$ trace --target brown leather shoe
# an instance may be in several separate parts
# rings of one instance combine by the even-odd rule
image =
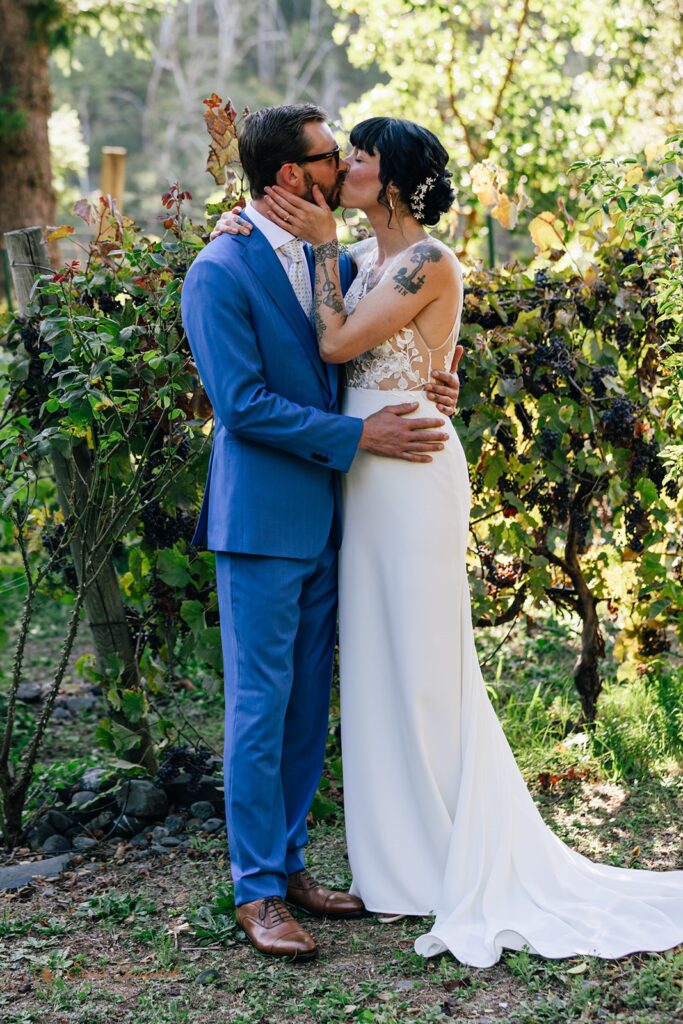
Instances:
[[[288,879],[288,886],[285,898],[288,903],[312,915],[342,918],[353,918],[362,916],[365,912],[365,906],[360,899],[347,893],[331,890],[317,883],[306,871],[303,870],[290,875]]]
[[[289,957],[298,961],[305,961],[317,957],[318,949],[314,940],[292,916],[281,899],[273,896],[245,903],[236,908],[236,916],[238,923],[256,949],[265,954],[276,957]]]

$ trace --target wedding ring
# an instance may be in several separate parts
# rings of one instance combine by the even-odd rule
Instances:
[[[290,216],[288,213],[284,212],[282,215],[283,219],[288,222],[290,220]]]

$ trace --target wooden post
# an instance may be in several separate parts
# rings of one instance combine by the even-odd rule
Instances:
[[[83,602],[93,639],[98,668],[104,675],[113,656],[122,664],[124,684],[132,689],[139,686],[137,659],[127,623],[116,570],[110,557],[102,566],[94,582],[85,592]],[[25,315],[31,300],[37,275],[47,270],[51,272],[43,230],[35,227],[5,233],[15,291],[20,312]],[[86,444],[75,443],[67,456],[54,449],[51,457],[60,505],[66,521],[73,521],[92,497],[89,492],[92,475],[91,456]],[[97,558],[95,540],[98,525],[95,517],[88,517],[88,525],[75,530],[71,542],[71,552],[79,583],[83,572],[90,577]],[[138,734],[142,741],[140,749],[127,755],[152,770],[156,767],[153,746],[146,717],[134,726],[112,708],[112,718]]]
[[[39,227],[30,227],[7,232],[4,236],[9,265],[20,314],[25,317],[31,299],[37,274],[52,272],[43,230]]]
[[[121,211],[122,207],[125,182],[126,148],[104,146],[102,150],[101,174],[100,178],[101,192],[104,197],[111,196],[115,202],[117,210]]]

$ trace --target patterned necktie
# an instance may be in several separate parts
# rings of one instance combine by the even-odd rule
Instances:
[[[283,244],[277,248],[289,259],[288,277],[297,298],[306,316],[310,319],[312,314],[312,296],[311,283],[302,240],[295,238]]]

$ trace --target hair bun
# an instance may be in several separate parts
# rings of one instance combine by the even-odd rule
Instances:
[[[441,216],[449,210],[456,198],[456,194],[452,184],[452,173],[445,168],[432,175],[432,180],[429,186],[425,191],[420,210],[415,210],[411,199],[411,208],[417,220],[432,227],[437,224]]]

